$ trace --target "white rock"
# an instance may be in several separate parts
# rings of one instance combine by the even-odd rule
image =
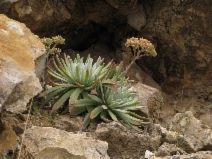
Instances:
[[[155,153],[153,153],[148,150],[146,150],[145,155],[144,157],[148,159],[149,158],[155,155],[153,154]]]

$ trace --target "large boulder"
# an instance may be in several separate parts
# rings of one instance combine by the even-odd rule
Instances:
[[[4,15],[0,15],[0,107],[10,112],[15,113],[20,113],[26,110],[26,106],[30,99],[39,93],[42,89],[40,82],[35,73],[36,72],[38,77],[40,77],[42,73],[44,67],[45,61],[45,51],[44,46],[41,42],[39,38],[36,36],[23,24],[8,18]],[[35,62],[38,66],[36,68]]]
[[[108,150],[108,155],[112,158],[130,158],[135,159],[140,158],[144,155],[146,150],[155,151],[158,149],[161,143],[161,130],[159,125],[149,125],[148,130],[143,132],[143,134],[136,132],[131,131],[122,126],[120,123],[116,122],[111,122],[113,123],[103,123],[98,125],[96,130],[94,134],[95,138],[102,140],[107,142],[109,147]]]
[[[58,159],[109,159],[108,155],[107,154],[108,145],[105,141],[96,140],[83,134],[76,134],[57,129],[50,127],[32,127],[31,129],[27,129],[25,132],[25,136],[24,140],[23,145],[27,146],[27,152],[36,159],[53,159],[51,158]]]
[[[162,93],[157,89],[146,85],[139,82],[137,83],[133,83],[131,88],[135,93],[136,91],[136,96],[139,100],[143,106],[147,106],[147,107],[141,110],[151,121],[155,123],[159,123],[160,118],[162,109],[163,109],[164,105]]]
[[[0,138],[2,143],[1,146],[1,150],[14,150],[16,145],[17,135],[21,134],[24,130],[25,115],[20,114],[26,110],[26,106],[30,99],[39,93],[42,89],[38,77],[41,77],[43,71],[45,66],[45,51],[44,46],[41,42],[40,39],[33,34],[31,32],[25,25],[11,19],[10,19],[3,15],[0,15],[0,109],[0,118],[1,116],[0,125]]]
[[[170,127],[170,130],[173,131],[180,133],[183,137],[181,141],[180,143],[179,141],[179,146],[181,146],[186,152],[188,147],[190,147],[191,150],[195,152],[199,150],[212,150],[212,132],[210,128],[205,125],[202,124],[200,120],[199,120],[193,116],[192,112],[188,111],[184,113],[179,113],[174,116],[172,123]],[[182,146],[186,144],[190,145],[185,147]]]

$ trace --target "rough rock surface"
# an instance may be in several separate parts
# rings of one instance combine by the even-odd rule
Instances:
[[[4,109],[13,113],[20,113],[26,110],[26,106],[30,99],[39,93],[42,89],[39,80],[36,76],[35,71],[35,64],[36,60],[42,57],[44,53],[45,53],[43,49],[44,47],[39,38],[38,38],[33,34],[31,32],[25,25],[18,22],[10,19],[3,15],[0,15],[0,76],[0,107]],[[39,65],[39,68],[45,64],[41,62],[43,61],[38,60],[36,65]],[[43,69],[38,69],[37,72],[41,73]]]
[[[37,34],[44,36],[50,36],[58,34],[64,36],[68,47],[82,51],[98,41],[107,44],[109,48],[114,50],[121,48],[120,44],[122,40],[132,36],[148,38],[155,46],[158,54],[155,58],[148,57],[144,57],[136,62],[142,69],[146,73],[152,77],[162,88],[170,96],[165,96],[164,105],[161,113],[158,111],[152,111],[153,119],[158,119],[155,122],[160,118],[164,127],[168,128],[172,120],[176,113],[183,113],[187,111],[191,111],[197,120],[198,119],[205,125],[212,127],[211,117],[212,107],[212,94],[211,90],[212,80],[212,48],[211,43],[212,39],[211,18],[211,11],[212,1],[192,0],[166,0],[162,1],[136,0],[129,0],[125,1],[121,0],[105,0],[107,1],[97,0],[88,1],[82,0],[47,1],[39,0],[19,0],[15,3],[8,3],[9,0],[4,0],[5,3],[0,3],[0,10],[19,21],[23,22]],[[196,132],[191,133],[191,139],[186,140],[185,135],[181,134],[180,130],[173,129],[173,131],[168,131],[164,129],[164,141],[170,144],[178,144],[178,146],[189,152],[195,151],[199,147],[205,149],[209,149],[205,140],[202,144],[197,141],[197,146],[194,144]],[[142,5],[143,9],[146,23],[129,26],[128,20],[136,19],[135,11]],[[202,125],[196,128],[201,131],[206,130],[210,131],[207,127],[203,128]],[[157,110],[161,104],[156,104],[157,107],[149,110]],[[184,132],[185,125],[181,128]],[[130,15],[134,15],[135,17],[130,17]],[[153,98],[153,106],[155,101]],[[177,124],[173,124],[178,128]],[[201,142],[204,139],[200,138]]]
[[[199,151],[201,152],[191,153],[192,154],[179,155],[179,154],[171,156],[170,154],[170,156],[162,157],[157,157],[153,156],[150,158],[148,159],[211,159],[212,157],[212,152],[210,151]]]
[[[108,150],[108,155],[112,158],[139,158],[144,155],[145,151],[148,150],[153,151],[157,150],[161,143],[161,136],[160,127],[157,125],[151,125],[148,131],[150,133],[143,134],[135,132],[130,131],[118,123],[116,122],[111,122],[113,123],[105,124],[106,123],[99,124],[95,132],[95,136],[96,138],[107,142],[109,147]]]
[[[197,86],[211,84],[212,80],[211,72],[212,68],[211,47],[212,32],[210,23],[211,1],[191,0],[186,0],[182,1],[176,0],[155,1],[143,0],[145,1],[131,0],[126,1],[118,0],[115,1],[111,0],[104,1],[98,0],[87,1],[67,0],[62,1],[24,0],[19,0],[13,4],[14,0],[5,0],[0,6],[6,3],[11,3],[10,8],[5,12],[8,16],[25,23],[31,30],[37,34],[45,36],[51,36],[56,34],[60,34],[67,38],[67,46],[84,50],[94,43],[101,40],[108,44],[113,49],[120,45],[121,39],[131,36],[138,36],[146,38],[154,43],[158,54],[156,58],[145,57],[139,63],[143,70],[153,77],[156,82],[162,84],[162,89],[169,93],[174,93],[178,92],[183,88],[194,88]],[[130,27],[129,22],[134,20],[138,23]],[[135,17],[143,18],[143,24],[140,26],[140,20]],[[141,9],[143,14],[138,16],[141,12],[136,12]]]
[[[157,82],[162,83],[162,88],[169,93],[175,93],[181,91],[182,88],[195,88],[196,86],[212,84],[211,72],[212,68],[212,54],[211,50],[212,46],[210,44],[212,40],[212,30],[210,26],[211,21],[209,17],[211,10],[212,1],[190,0],[174,0],[172,1],[166,0],[164,1],[153,1],[146,3],[146,13],[148,16],[147,23],[144,29],[141,30],[140,35],[154,42],[157,46],[157,51],[159,55],[157,61],[150,62],[148,58],[142,60],[142,63],[148,65],[148,67],[151,71],[155,71],[154,78]]]
[[[45,36],[50,36],[59,34],[63,36],[66,40],[67,48],[79,49],[83,50],[87,48],[92,44],[100,40],[107,42],[113,48],[113,41],[111,41],[111,38],[117,39],[116,37],[120,38],[120,35],[117,35],[121,32],[122,24],[123,23],[133,30],[135,30],[127,24],[127,16],[135,10],[141,10],[142,6],[138,8],[138,0],[120,1],[113,1],[109,0],[105,1],[99,0],[86,1],[70,0],[59,1],[27,0],[19,0],[14,3],[9,2],[1,4],[0,3],[0,7],[3,8],[0,12],[5,14],[11,18],[15,19],[26,24],[32,31],[42,37]],[[138,26],[134,26],[137,28],[143,26],[145,20],[143,14],[146,14],[142,11],[142,18],[138,17],[139,13],[133,14],[130,16],[134,19],[133,23],[136,23],[139,19]],[[113,34],[114,29],[117,33]],[[101,37],[105,37],[102,40]],[[104,34],[103,36],[99,34]]]
[[[148,86],[138,82],[139,83],[133,83],[132,86],[132,90],[136,92],[136,96],[139,100],[141,103],[141,105],[148,106],[141,112],[143,112],[150,118],[151,122],[158,123],[159,123],[161,112],[163,108],[164,105],[163,100],[162,94],[159,90]]]
[[[174,118],[170,127],[170,130],[173,131],[177,132],[183,135],[184,140],[182,142],[188,143],[190,148],[195,152],[199,150],[212,150],[212,133],[211,129],[203,125],[200,120],[196,119],[190,111],[188,111],[184,113],[180,113],[176,114]],[[186,152],[186,148],[184,148],[185,150]]]
[[[160,146],[158,150],[155,154],[156,156],[160,156],[162,157],[174,155],[178,154],[178,155],[182,154],[186,154],[186,152],[182,150],[182,149],[178,147],[174,144],[170,144],[165,142],[166,143],[164,143]]]
[[[27,149],[28,153],[36,159],[69,159],[67,158],[74,159],[109,159],[108,155],[107,154],[108,145],[106,142],[98,140],[93,139],[82,134],[76,134],[57,129],[50,127],[32,127],[31,129],[27,129],[25,133],[24,143],[23,144],[27,146]]]
[[[80,131],[81,128],[83,123],[83,118],[81,117],[76,117],[70,118],[70,115],[65,115],[63,116],[59,119],[54,122],[53,126],[58,129],[67,131],[68,132],[75,132]]]
[[[1,150],[14,150],[16,146],[17,142],[17,136],[23,133],[24,129],[25,115],[20,114],[26,110],[26,106],[30,99],[39,93],[42,89],[38,78],[42,73],[44,67],[45,57],[45,52],[43,44],[40,42],[39,38],[35,37],[31,32],[25,25],[13,20],[8,18],[5,16],[0,14],[0,118],[0,136]]]

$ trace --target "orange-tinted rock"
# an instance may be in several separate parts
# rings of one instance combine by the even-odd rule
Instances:
[[[45,52],[44,47],[39,38],[38,38],[33,34],[31,32],[25,25],[11,19],[10,19],[3,15],[0,15],[0,104],[1,108],[5,109],[8,111],[15,113],[20,113],[26,109],[26,105],[30,99],[39,93],[42,89],[38,78],[36,77],[35,70],[40,74],[44,65],[45,58],[41,60]],[[35,63],[36,61],[40,61],[37,64],[40,70],[36,70]]]

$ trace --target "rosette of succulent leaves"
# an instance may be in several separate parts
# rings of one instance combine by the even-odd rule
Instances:
[[[53,58],[53,68],[48,66],[48,73],[56,80],[49,80],[53,87],[43,92],[40,96],[44,96],[46,97],[42,104],[45,105],[49,102],[53,102],[52,112],[57,111],[64,113],[68,112],[72,115],[78,115],[85,112],[87,113],[84,120],[83,128],[85,128],[92,122],[97,123],[101,120],[105,122],[119,121],[124,126],[129,129],[140,131],[139,126],[149,123],[147,118],[141,116],[135,113],[135,110],[139,110],[144,106],[139,106],[140,102],[136,99],[135,94],[131,91],[127,85],[127,81],[123,76],[129,69],[136,60],[144,56],[156,56],[157,54],[153,44],[148,40],[141,38],[140,39],[132,37],[125,43],[126,47],[131,47],[133,52],[134,58],[124,72],[121,63],[117,65],[112,61],[106,65],[102,63],[104,59],[98,58],[98,60],[94,63],[92,58],[89,55],[85,61],[79,55],[73,60],[68,56],[65,55],[64,59],[56,57]],[[58,36],[51,39],[44,39],[43,41],[46,46],[48,54],[59,53],[57,48],[55,48],[57,44],[63,44],[65,40]],[[55,43],[53,48],[50,47]]]
[[[57,55],[53,60],[53,67],[48,66],[48,73],[52,76],[54,80],[49,80],[53,87],[47,90],[39,95],[46,97],[42,104],[42,105],[46,105],[48,102],[53,101],[52,112],[57,111],[63,113],[68,113],[68,112],[72,115],[78,115],[82,113],[87,113],[84,120],[83,128],[86,128],[91,122],[96,123],[102,121],[107,122],[118,121],[124,126],[129,129],[140,131],[139,126],[146,124],[149,124],[148,119],[139,115],[135,113],[136,110],[140,110],[145,106],[139,106],[140,102],[136,98],[134,92],[130,90],[125,78],[123,76],[122,63],[116,64],[112,61],[105,65],[103,62],[104,58],[103,60],[100,56],[97,61],[93,63],[93,60],[89,55],[85,61],[79,55],[73,60],[68,56],[65,55],[64,58],[59,58]],[[151,54],[156,55],[153,47],[152,49],[152,45],[147,45],[146,49],[150,49]],[[140,57],[140,51],[138,51],[136,58]],[[135,44],[132,41],[129,45]],[[129,41],[125,44],[128,46]],[[145,50],[145,54],[148,50]],[[137,48],[137,46],[132,46]]]

